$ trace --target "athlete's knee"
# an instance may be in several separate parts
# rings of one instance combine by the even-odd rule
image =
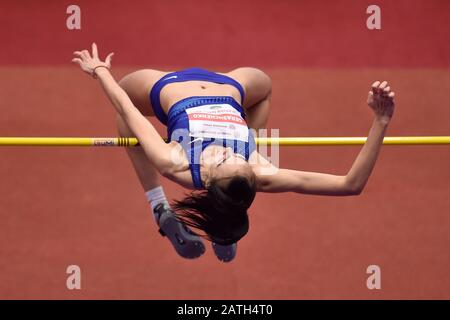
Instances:
[[[129,77],[130,79],[129,74],[128,74],[124,76],[118,81],[119,86],[124,90],[126,91],[128,81]]]
[[[261,81],[266,92],[267,97],[268,96],[271,94],[272,88],[272,81],[269,75],[263,71],[258,69],[256,69],[257,74],[260,80],[258,81]]]
[[[130,91],[140,83],[139,78],[139,76],[142,71],[143,70],[138,70],[125,75],[118,81],[119,86],[121,86],[123,90],[128,91]]]
[[[269,96],[272,90],[272,81],[269,75],[265,72],[260,69],[251,67],[247,67],[245,68],[252,82],[256,84],[255,85],[262,96]]]
[[[268,86],[271,86],[271,79],[269,75],[267,73],[260,69],[253,67],[241,67],[243,68],[238,68],[250,75],[253,80],[257,80],[263,82]]]

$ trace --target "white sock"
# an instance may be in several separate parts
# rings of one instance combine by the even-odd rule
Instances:
[[[152,209],[152,212],[154,216],[155,222],[157,222],[157,218],[154,212],[154,208],[159,204],[161,203],[165,203],[169,204],[165,196],[162,186],[158,186],[158,187],[152,189],[145,192],[146,196],[147,199]]]

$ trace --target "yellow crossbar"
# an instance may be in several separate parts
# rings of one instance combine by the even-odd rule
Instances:
[[[131,137],[129,138],[115,137],[26,137],[0,137],[0,146],[134,146],[139,145],[137,138]],[[366,142],[366,137],[283,137],[275,138],[256,138],[257,145],[268,145],[277,144],[281,146],[331,146],[354,145],[362,145]],[[450,144],[450,136],[398,136],[396,137],[385,137],[383,143],[386,145],[442,145]]]

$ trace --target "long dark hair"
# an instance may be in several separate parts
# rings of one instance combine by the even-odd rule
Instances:
[[[222,245],[228,245],[236,242],[244,236],[249,230],[249,223],[247,210],[250,206],[254,199],[256,194],[256,182],[253,174],[250,178],[239,176],[234,176],[226,181],[212,180],[204,191],[195,191],[182,200],[175,200],[172,207],[177,214],[178,219],[187,225],[204,231],[206,235],[201,235],[206,239]]]

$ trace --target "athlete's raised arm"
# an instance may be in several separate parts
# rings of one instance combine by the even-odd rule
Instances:
[[[96,43],[92,44],[92,57],[88,50],[77,51],[73,52],[76,57],[72,61],[79,64],[81,69],[95,78],[98,78],[104,91],[117,111],[134,133],[148,158],[161,174],[166,176],[173,172],[175,164],[171,159],[171,151],[174,146],[166,144],[154,127],[140,112],[134,105],[124,90],[117,83],[109,71],[111,64],[112,53],[108,55],[104,62],[99,59]]]
[[[267,192],[287,192],[291,191],[300,193],[338,196],[357,195],[361,193],[365,186],[376,162],[385,134],[386,130],[394,112],[394,92],[391,91],[386,81],[381,83],[378,81],[372,85],[372,89],[369,93],[367,104],[374,111],[375,116],[365,144],[355,160],[351,168],[346,175],[335,175],[323,173],[302,171],[286,169],[278,169],[274,167],[266,160],[262,156],[258,156],[258,164],[254,166],[258,182],[258,191]]]

